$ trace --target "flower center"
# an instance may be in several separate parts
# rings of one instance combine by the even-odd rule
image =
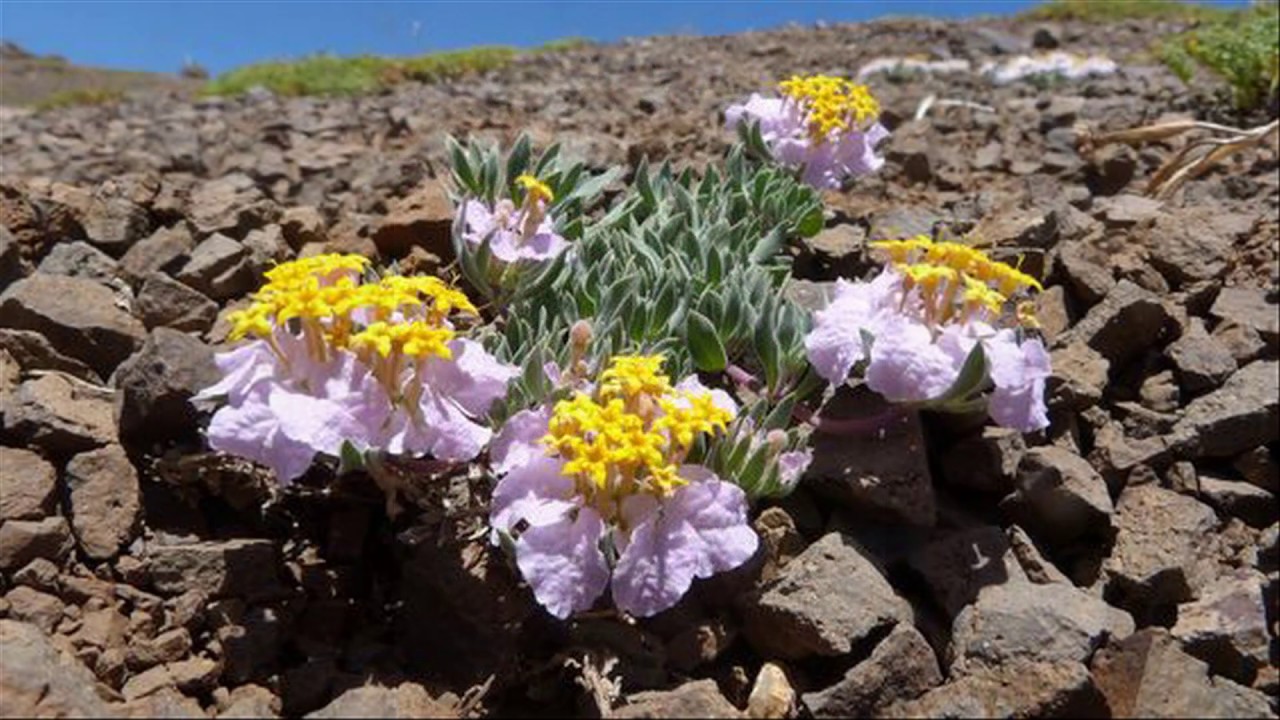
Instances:
[[[662,372],[663,356],[616,356],[602,375],[599,389],[593,394],[580,392],[555,405],[547,434],[542,440],[549,454],[565,460],[563,472],[575,479],[575,492],[608,519],[621,520],[621,502],[631,495],[648,494],[661,499],[685,482],[677,472],[699,434],[723,431],[733,414],[715,405],[711,393],[675,390]]]
[[[549,185],[528,174],[522,174],[515,179],[516,184],[522,187],[525,191],[525,198],[523,207],[524,217],[521,229],[521,240],[524,241],[533,236],[545,216],[546,207],[554,200],[554,194]]]
[[[992,324],[1019,324],[1026,327],[1037,327],[1032,307],[1028,302],[1018,302],[1011,321],[1004,311],[1009,302],[1025,291],[1043,289],[1038,281],[1015,267],[992,259],[979,249],[957,242],[935,242],[922,235],[907,239],[871,242],[872,249],[880,252],[903,277],[905,290],[918,289],[923,302],[926,322],[937,325],[955,321],[966,322],[976,319],[982,319]]]
[[[266,273],[267,283],[252,296],[252,303],[247,309],[229,314],[232,341],[249,335],[265,339],[286,367],[290,361],[274,338],[277,329],[298,330],[311,360],[325,362],[341,351],[350,351],[367,364],[392,399],[399,400],[401,371],[412,361],[416,372],[428,357],[452,358],[448,343],[456,335],[448,319],[453,312],[477,313],[465,294],[436,277],[385,276],[376,282],[364,282],[362,274],[369,260],[359,255],[327,254],[282,263]]]
[[[795,76],[778,84],[782,94],[805,109],[810,136],[816,142],[824,142],[834,133],[864,128],[868,122],[879,116],[880,105],[865,85],[859,85],[845,79],[824,75]]]

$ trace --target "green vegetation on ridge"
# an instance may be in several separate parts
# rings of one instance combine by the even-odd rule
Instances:
[[[1248,10],[1208,22],[1166,40],[1159,47],[1160,56],[1184,82],[1191,83],[1197,64],[1224,79],[1231,88],[1234,102],[1238,109],[1249,110],[1264,104],[1275,95],[1280,84],[1280,3],[1269,2],[1258,4]]]
[[[1216,19],[1233,14],[1231,10],[1179,0],[1051,0],[1025,12],[1024,17],[1036,20],[1057,21],[1076,20],[1090,22],[1108,22],[1132,19],[1164,19],[1184,21],[1198,21]]]
[[[349,95],[376,92],[406,81],[436,82],[499,69],[511,63],[523,51],[507,46],[482,46],[459,50],[439,52],[410,57],[394,57],[367,55],[347,57],[319,54],[295,60],[256,63],[231,70],[210,81],[202,90],[202,94],[230,96],[241,94],[256,86],[261,86],[281,95]],[[590,41],[580,38],[566,38],[549,42],[528,52],[535,53],[571,50],[589,45]]]

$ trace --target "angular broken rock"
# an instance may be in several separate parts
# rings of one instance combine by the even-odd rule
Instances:
[[[1070,661],[1034,662],[1016,660],[994,668],[983,668],[926,693],[918,699],[894,704],[886,710],[884,717],[903,718],[940,717],[1034,718],[1057,717],[1103,717],[1107,715],[1107,706],[1085,667],[1079,663]]]
[[[1197,325],[1194,330],[1185,334],[1166,348],[1166,355],[1173,364],[1183,390],[1192,397],[1220,386],[1237,368],[1237,363],[1228,348]]]
[[[0,328],[0,349],[8,352],[22,370],[29,372],[40,370],[55,370],[92,383],[100,383],[101,379],[97,374],[81,361],[68,357],[56,350],[44,336],[36,331],[7,328]]]
[[[82,278],[101,283],[108,283],[117,276],[117,262],[109,256],[91,245],[81,241],[55,244],[38,266],[38,272],[48,274]]]
[[[1225,274],[1229,266],[1233,239],[1218,221],[1218,211],[1204,208],[1183,208],[1160,214],[1146,235],[1151,264],[1172,283],[1180,285],[1199,280],[1215,279]]]
[[[191,194],[188,215],[195,229],[203,235],[221,232],[244,232],[274,218],[279,213],[272,202],[267,200],[251,178],[244,174],[236,173],[202,183]]]
[[[1238,370],[1218,389],[1194,400],[1188,405],[1172,433],[1186,452],[1195,457],[1228,457],[1280,439],[1280,362],[1258,360]]]
[[[881,515],[887,513],[912,525],[933,526],[936,514],[935,499],[920,420],[915,412],[898,412],[863,385],[849,392],[841,391],[822,409],[823,418],[836,422],[866,422],[869,417],[882,426],[878,430],[862,432],[852,435],[835,435],[818,432],[813,435],[814,459],[807,472],[808,482],[815,491],[853,510]]]
[[[929,544],[912,553],[908,560],[909,566],[920,575],[940,607],[952,618],[977,598],[983,587],[1027,579],[1022,569],[1013,555],[1006,537],[997,526],[980,526],[944,537]]]
[[[28,450],[0,446],[0,522],[12,520],[38,520],[52,513],[55,504],[56,470],[39,455]]]
[[[1120,496],[1113,521],[1117,531],[1113,548],[1103,567],[1108,579],[1108,596],[1142,620],[1171,610],[1173,605],[1191,600],[1210,582],[1215,572],[1215,531],[1219,523],[1212,509],[1194,499],[1152,484],[1128,486]]]
[[[830,533],[811,545],[783,568],[777,578],[744,600],[742,608],[746,636],[754,647],[766,657],[798,659],[815,655],[824,656],[844,655],[878,631],[911,618],[910,607],[893,589],[877,567],[867,558],[853,540],[838,533]]]
[[[306,718],[443,718],[458,717],[456,708],[433,698],[421,685],[411,682],[405,682],[393,688],[371,685],[347,690],[323,708],[308,714]]]
[[[1220,291],[1210,310],[1210,314],[1222,321],[1234,322],[1255,330],[1274,353],[1280,342],[1280,309],[1274,296],[1261,289],[1251,288],[1229,287]]]
[[[1051,546],[1062,546],[1084,536],[1103,536],[1109,530],[1113,508],[1106,482],[1085,459],[1062,447],[1047,446],[1030,449],[1023,458],[1018,470],[1015,494],[1001,506],[1014,517],[1017,523],[1031,532],[1035,538]]]
[[[119,711],[107,702],[97,691],[98,683],[92,672],[77,660],[58,650],[45,633],[33,625],[8,619],[0,619],[0,666],[0,717],[111,717],[119,715]]]
[[[897,625],[886,638],[879,643],[868,658],[854,666],[835,684],[820,691],[803,694],[802,701],[814,717],[868,717],[882,714],[884,709],[895,703],[912,700],[942,683],[942,677],[934,651],[918,630],[908,623]]]
[[[70,454],[115,442],[117,434],[113,406],[114,392],[54,373],[23,382],[9,397],[0,398],[0,429],[18,440],[56,455]]]
[[[1060,347],[1055,347],[1051,352],[1052,373],[1046,384],[1046,395],[1054,406],[1059,404],[1077,411],[1092,407],[1101,401],[1109,378],[1110,362],[1099,353],[1083,341],[1077,340]]]
[[[43,558],[59,564],[67,557],[75,543],[66,520],[58,515],[37,520],[8,520],[0,524],[0,570],[11,572],[23,567],[36,558]]]
[[[196,290],[160,272],[153,272],[145,277],[135,303],[135,312],[149,330],[161,326],[183,331],[204,332],[211,328],[218,314],[218,304]]]
[[[796,694],[783,669],[774,663],[765,662],[757,675],[748,699],[747,716],[752,719],[765,720],[779,720],[792,717],[794,713]]]
[[[1224,675],[1244,684],[1251,684],[1259,668],[1267,667],[1270,657],[1270,640],[1267,629],[1267,610],[1263,590],[1268,578],[1253,570],[1237,569],[1227,576],[1220,578],[1195,601],[1179,605],[1177,622],[1170,633],[1181,642],[1186,652],[1207,662],[1214,674]]]
[[[1110,644],[1097,652],[1091,663],[1092,675],[1097,686],[1105,696],[1113,718],[1235,717],[1274,717],[1266,695],[1221,677],[1210,677],[1206,663],[1184,653],[1164,628],[1146,628],[1128,637]]]
[[[740,718],[744,715],[721,694],[714,680],[698,680],[686,683],[672,690],[640,692],[627,698],[627,704],[614,710],[611,716],[617,718],[666,718],[670,717],[729,718]]]
[[[197,414],[189,400],[195,393],[217,381],[221,376],[214,363],[212,349],[200,340],[186,333],[166,328],[156,328],[150,335],[138,353],[119,367],[113,379],[120,391],[119,424],[121,436],[131,440],[156,442],[181,438],[195,433]]]
[[[148,237],[132,245],[119,262],[119,271],[124,278],[134,285],[153,272],[167,272],[175,269],[184,262],[187,256],[195,246],[195,241],[184,223],[168,228],[160,228]]]
[[[999,667],[1016,660],[1039,662],[1068,661],[1087,662],[1095,650],[1111,637],[1125,637],[1134,631],[1134,622],[1130,615],[1073,586],[1060,584],[1040,585],[1017,581],[983,588],[976,602],[958,615],[952,629],[952,676],[962,675],[983,667]]]
[[[71,517],[71,525],[83,552],[90,558],[100,560],[113,557],[123,545],[131,541],[141,516],[141,494],[137,474],[123,448],[115,444],[76,455],[68,463],[66,469],[66,481],[68,488],[68,510]]]
[[[1150,348],[1158,346],[1168,333],[1173,324],[1173,317],[1163,302],[1153,293],[1127,280],[1121,280],[1098,304],[1094,306],[1076,326],[1058,339],[1060,345],[1067,336],[1080,339],[1110,362],[1112,369],[1122,368],[1130,361]]]
[[[148,549],[152,579],[156,589],[162,593],[176,595],[192,590],[201,592],[211,599],[231,596],[252,599],[272,596],[279,593],[281,588],[278,575],[279,553],[275,543],[261,539],[236,539],[223,541],[209,541],[168,545],[151,545]]]
[[[373,233],[372,240],[381,255],[393,257],[402,257],[414,246],[420,246],[446,262],[452,257],[451,229],[454,218],[454,212],[446,190],[438,180],[429,179],[408,195],[391,203],[387,214],[379,223]]]
[[[947,450],[940,463],[943,476],[948,483],[963,488],[976,491],[1003,495],[1013,490],[1015,477],[1020,462],[1027,448],[1021,433],[1010,429],[986,425],[979,434],[960,441]]]
[[[215,300],[224,300],[241,295],[252,289],[254,282],[250,250],[240,243],[222,234],[214,234],[207,238],[192,250],[186,262],[174,274],[174,278],[188,285],[197,291]]]
[[[1232,467],[1239,472],[1246,481],[1273,494],[1280,494],[1280,462],[1266,446],[1259,446],[1243,453],[1235,458],[1232,463]]]
[[[59,352],[83,362],[105,377],[140,345],[146,333],[142,324],[117,305],[115,294],[107,287],[87,279],[38,273],[17,282],[0,296],[0,325],[39,332],[46,337]]]
[[[1245,481],[1222,478],[1200,473],[1198,480],[1199,496],[1208,504],[1216,509],[1223,515],[1239,518],[1249,525],[1258,528],[1263,528],[1275,521],[1277,516],[1277,499],[1274,494]]]

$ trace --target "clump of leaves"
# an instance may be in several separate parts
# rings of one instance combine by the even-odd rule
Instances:
[[[41,101],[34,106],[37,111],[43,111],[76,106],[91,106],[111,104],[122,101],[125,95],[122,90],[109,88],[79,88],[56,93]]]
[[[527,171],[552,186],[557,200],[550,210],[562,235],[576,239],[572,248],[546,267],[517,275],[514,288],[489,289],[488,252],[460,240],[461,227],[455,227],[455,249],[464,278],[484,296],[492,298],[502,290],[502,317],[490,327],[485,343],[500,359],[523,367],[498,418],[545,401],[556,389],[545,371],[550,362],[565,370],[574,362],[569,330],[581,320],[593,328],[585,362],[596,371],[612,356],[621,353],[664,354],[667,374],[679,378],[695,371],[724,384],[751,377],[746,413],[753,423],[742,431],[740,449],[716,458],[724,470],[751,469],[752,487],[743,486],[755,497],[780,493],[776,471],[745,466],[764,457],[774,458],[779,447],[766,454],[749,435],[787,428],[794,403],[817,389],[802,343],[809,328],[809,315],[782,292],[789,278],[789,258],[783,250],[788,240],[816,234],[824,224],[819,196],[785,170],[753,161],[748,147],[734,146],[721,171],[709,167],[700,178],[689,170],[677,174],[667,163],[655,169],[642,162],[627,189],[590,223],[585,216],[614,174],[587,178],[582,167],[561,162],[554,147],[535,157],[523,138],[505,156],[494,147],[450,145],[455,182],[464,194],[488,202],[513,194],[512,179]],[[782,449],[797,447],[802,440],[791,430]]]
[[[1205,68],[1224,79],[1230,87],[1236,107],[1241,110],[1249,110],[1261,106],[1274,96],[1280,83],[1280,3],[1266,2],[1239,13],[1233,13],[1175,36],[1162,43],[1159,48],[1160,56],[1184,82],[1192,82],[1196,66]]]

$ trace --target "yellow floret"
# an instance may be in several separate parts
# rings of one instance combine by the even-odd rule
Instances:
[[[825,140],[833,133],[846,131],[854,127],[861,127],[878,116],[880,111],[879,104],[864,85],[858,85],[846,79],[823,75],[795,76],[778,84],[782,94],[804,106],[808,112],[808,120],[811,137],[818,142]]]
[[[661,354],[650,356],[615,356],[610,366],[601,376],[603,382],[601,394],[606,398],[617,397],[634,398],[642,394],[657,397],[669,391],[671,387],[669,380],[661,371],[665,358]]]
[[[515,179],[515,183],[520,186],[526,191],[528,200],[532,202],[543,201],[550,204],[554,199],[554,195],[549,185],[541,181],[534,176],[529,174],[522,174]]]

